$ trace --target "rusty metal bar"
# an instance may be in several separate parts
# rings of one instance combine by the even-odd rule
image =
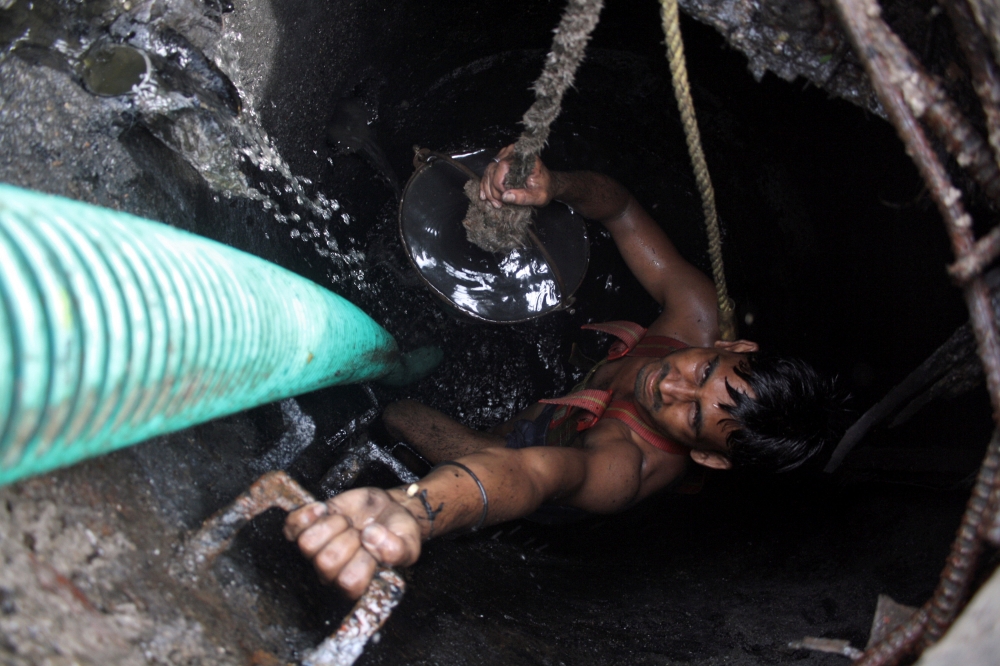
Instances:
[[[912,651],[924,632],[927,619],[927,610],[926,606],[918,610],[905,622],[901,624],[888,634],[884,639],[865,651],[864,655],[855,662],[855,666],[895,666],[904,657]]]
[[[971,219],[964,209],[961,192],[954,187],[932,148],[912,109],[896,83],[907,80],[907,72],[898,70],[884,54],[900,44],[879,16],[880,10],[875,0],[835,0],[843,22],[868,73],[883,105],[905,144],[942,216],[956,256],[961,259],[975,246]],[[965,287],[965,298],[976,334],[979,351],[985,367],[988,387],[995,418],[1000,411],[1000,341],[989,305],[989,292],[982,278],[976,277]]]
[[[943,87],[929,75],[914,55],[881,18],[881,10],[876,0],[863,0],[862,4],[873,12],[866,20],[865,29],[870,37],[867,46],[876,46],[876,52],[868,55],[871,62],[882,61],[877,65],[887,77],[886,82],[893,90],[894,94],[901,97],[913,118],[923,120],[943,142],[958,163],[969,172],[991,200],[1000,204],[1000,170],[984,140],[947,95]],[[886,106],[886,99],[878,95],[891,119],[894,115]],[[919,169],[921,160],[911,154]],[[899,131],[901,126],[893,121]],[[922,172],[928,185],[927,175]]]
[[[405,589],[405,583],[400,575],[392,569],[379,568],[365,593],[357,602],[336,633],[329,637],[302,659],[303,666],[351,666],[362,653],[367,642],[387,621],[392,611],[401,600]]]
[[[995,547],[1000,547],[1000,503],[994,498],[991,504],[991,508],[989,514],[989,518],[985,519],[983,527],[981,531],[983,538],[990,542]]]
[[[982,539],[981,532],[991,493],[996,484],[1000,462],[1000,431],[995,431],[979,473],[939,582],[928,608],[928,619],[922,642],[925,647],[936,642],[953,623],[967,595],[969,586],[982,549]]]
[[[1000,73],[996,64],[989,56],[991,52],[989,42],[977,25],[971,9],[965,0],[949,0],[943,4],[955,29],[957,41],[964,54],[972,76],[973,86],[982,104],[986,121],[989,144],[993,149],[995,162],[1000,154]]]
[[[996,227],[977,241],[971,250],[948,267],[948,273],[959,285],[963,285],[982,273],[1000,254],[1000,227]]]
[[[916,118],[925,116],[931,106],[942,107],[922,89],[920,73],[914,69],[915,61],[881,18],[881,9],[875,0],[835,0],[837,11],[885,109],[925,182],[942,216],[957,259],[960,263],[976,246],[970,217],[964,209],[961,192],[954,187]],[[885,640],[870,649],[858,663],[867,666],[884,666],[896,663],[919,643],[923,647],[935,642],[950,625],[966,595],[981,546],[980,532],[988,499],[994,489],[1000,457],[1000,437],[994,435],[937,589],[931,600],[907,622]],[[995,422],[1000,414],[1000,338],[990,304],[989,290],[981,275],[975,275],[964,285],[963,292],[984,367]],[[957,160],[964,163],[960,153]]]
[[[207,520],[199,531],[188,539],[184,557],[184,567],[189,575],[206,570],[219,555],[227,549],[240,529],[255,517],[272,508],[280,508],[289,512],[316,501],[311,494],[283,471],[272,471],[259,478],[249,489]],[[386,622],[405,592],[405,582],[397,572],[389,568],[379,567],[365,592],[342,622],[337,631],[306,656],[303,661],[304,666],[351,666],[362,653],[367,642]]]
[[[288,512],[315,501],[311,494],[303,488],[283,471],[272,471],[262,476],[230,504],[205,521],[201,529],[188,540],[185,551],[185,568],[190,572],[200,569],[207,569],[218,556],[227,549],[240,529],[255,517],[272,508],[280,508]]]
[[[986,502],[986,512],[979,530],[980,537],[987,541],[996,547],[1000,547],[1000,471],[997,471],[992,489]],[[1000,450],[994,449],[991,452],[994,457],[989,464],[994,467],[1000,469]],[[984,466],[988,465],[984,461]]]

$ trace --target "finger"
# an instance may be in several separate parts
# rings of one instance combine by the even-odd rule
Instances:
[[[421,527],[413,516],[402,508],[399,512],[385,518],[383,522],[389,531],[397,536],[402,542],[404,552],[398,564],[403,565],[409,565],[415,563],[419,557],[422,549]]]
[[[380,563],[391,566],[400,565],[404,566],[414,563],[419,555],[420,546],[419,529],[415,535],[408,525],[393,525],[391,519],[385,525],[374,523],[365,528],[361,533],[361,542],[365,549]]]
[[[503,194],[507,189],[506,180],[511,168],[511,164],[509,160],[504,160],[498,164],[493,176],[492,183],[492,189],[495,195],[493,202],[498,208],[501,204]]]
[[[297,542],[300,549],[307,558],[312,559],[340,535],[351,528],[350,522],[342,515],[337,514],[325,517],[319,520],[299,535]]]
[[[501,199],[504,203],[520,205],[534,205],[536,197],[527,190],[521,189],[507,189],[502,195]]]
[[[319,502],[315,502],[306,505],[292,512],[287,516],[284,527],[284,534],[287,539],[291,541],[297,540],[300,534],[328,512],[327,506],[323,503]]]
[[[363,548],[358,550],[342,569],[337,579],[337,583],[351,599],[356,599],[364,593],[375,572],[377,561]]]
[[[350,517],[352,523],[360,529],[378,516],[392,500],[382,489],[364,487],[352,490],[339,494],[327,501],[327,505],[331,513],[339,513]]]
[[[360,534],[357,530],[350,529],[339,534],[328,542],[324,546],[312,559],[315,568],[322,581],[329,583],[337,580],[346,564],[350,562],[359,551],[365,552],[361,545]]]
[[[492,187],[492,179],[497,166],[496,163],[491,162],[485,169],[483,176],[480,181],[480,200],[491,200],[497,196],[494,193]]]
[[[510,165],[506,163],[495,163],[488,166],[481,183],[481,193],[484,199],[496,207],[501,205],[501,196],[504,190],[503,181]]]
[[[504,182],[510,167],[510,160],[514,151],[513,144],[504,147],[487,167],[484,172],[484,176],[481,182],[481,198],[486,200],[496,207],[500,207],[502,194],[505,189]]]

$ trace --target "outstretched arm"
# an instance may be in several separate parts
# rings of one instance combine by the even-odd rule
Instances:
[[[628,266],[646,290],[664,309],[664,314],[656,324],[662,333],[671,334],[693,345],[710,345],[719,338],[714,287],[708,277],[684,259],[660,227],[621,184],[607,176],[592,172],[550,172],[539,159],[524,189],[505,189],[504,180],[509,169],[512,149],[508,146],[499,153],[495,162],[488,166],[481,183],[480,197],[498,207],[504,203],[544,207],[554,199],[564,202],[585,217],[598,221],[608,229]]]
[[[288,515],[285,530],[286,537],[297,542],[304,555],[312,560],[321,578],[337,584],[355,599],[363,592],[379,563],[390,566],[412,564],[419,556],[423,540],[475,526],[483,515],[482,495],[473,477],[457,466],[439,467],[417,483],[416,492],[407,492],[406,486],[385,491],[366,487],[345,492],[324,503],[311,504]],[[523,517],[535,511],[543,502],[555,500],[596,513],[612,513],[621,510],[664,485],[660,476],[643,479],[643,452],[612,427],[600,429],[585,448],[535,447],[518,450],[491,448],[458,459],[480,479],[489,499],[485,526]]]

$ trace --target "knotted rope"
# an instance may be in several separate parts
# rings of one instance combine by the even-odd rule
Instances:
[[[523,188],[534,169],[536,159],[546,144],[552,122],[558,117],[564,93],[572,83],[603,6],[603,0],[569,0],[554,37],[552,49],[548,55],[542,73],[532,87],[537,98],[522,118],[524,130],[515,145],[510,169],[504,183],[507,188]],[[662,18],[674,90],[703,207],[713,279],[716,287],[720,331],[724,340],[734,340],[736,336],[734,304],[727,291],[721,248],[721,237],[712,184],[702,147],[689,85],[680,30],[677,0],[661,0]],[[526,245],[532,210],[529,206],[504,205],[498,209],[479,199],[479,182],[471,178],[464,187],[471,204],[464,220],[468,240],[487,251],[504,252]]]
[[[734,311],[734,304],[727,291],[721,248],[721,238],[715,202],[714,190],[702,148],[693,102],[691,96],[680,30],[677,0],[661,0],[661,10],[663,27],[666,38],[667,54],[677,101],[688,149],[703,207],[713,279],[716,288],[719,316],[719,325],[723,340],[735,340],[737,335]]]
[[[569,0],[554,37],[551,51],[547,56],[543,71],[533,86],[536,100],[522,118],[523,132],[515,144],[511,167],[505,179],[506,188],[522,189],[535,167],[535,161],[547,142],[551,125],[560,113],[563,95],[573,82],[591,34],[598,21],[604,0]],[[531,222],[532,208],[528,206],[504,205],[498,209],[479,199],[479,181],[471,180],[466,183],[465,192],[471,202],[463,224],[467,231],[468,240],[487,251],[504,252],[527,245],[528,227]]]

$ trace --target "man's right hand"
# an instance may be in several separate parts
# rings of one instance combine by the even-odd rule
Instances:
[[[304,506],[288,515],[284,531],[286,538],[297,543],[304,556],[312,561],[321,579],[328,583],[335,583],[353,599],[360,597],[367,587],[379,564],[386,566],[410,565],[418,559],[421,548],[421,528],[412,514],[387,492],[376,488],[359,488],[342,493],[323,503],[318,502]]]
[[[503,203],[541,207],[548,205],[554,197],[552,173],[545,167],[540,158],[536,158],[534,170],[527,180],[524,189],[508,189],[504,182],[511,165],[513,157],[513,145],[509,145],[500,151],[494,160],[486,168],[480,184],[480,198],[488,202],[496,208],[500,208]]]

